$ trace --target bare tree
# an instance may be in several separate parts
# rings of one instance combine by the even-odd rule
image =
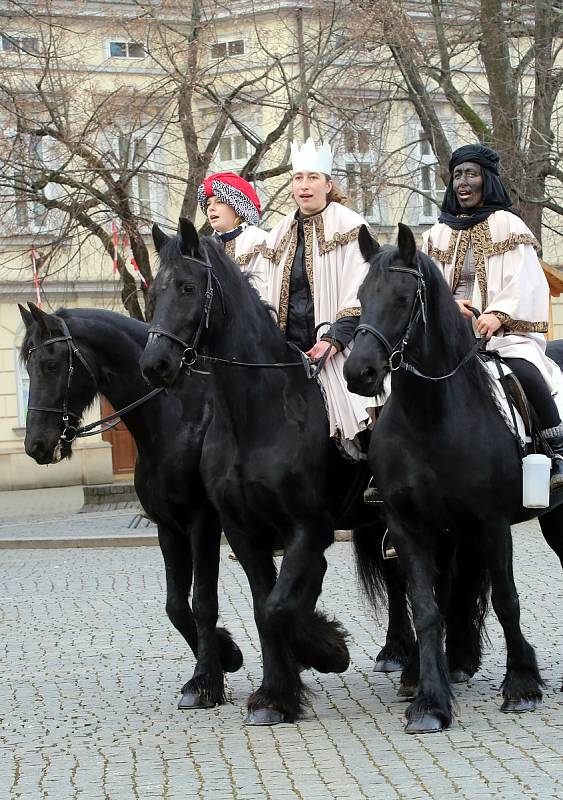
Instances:
[[[436,101],[447,100],[464,126],[468,139],[491,145],[500,152],[504,178],[521,213],[540,241],[546,210],[558,215],[563,214],[563,173],[558,165],[561,148],[559,124],[563,70],[561,63],[563,4],[561,0],[455,0],[447,3],[437,0],[421,3],[386,0],[380,3],[382,26],[376,40],[389,47],[401,76],[404,90],[417,112],[421,126],[435,153],[444,181],[448,178],[447,165],[451,152],[443,123],[436,111]],[[413,10],[426,11],[428,16],[412,15]]]
[[[156,4],[134,0],[125,19],[107,16],[113,30],[121,29],[123,41],[112,43],[117,55],[135,53],[148,69],[127,80],[109,82],[97,62],[88,67],[72,9],[62,17],[48,1],[40,11],[36,4],[9,0],[1,4],[26,31],[25,36],[10,35],[10,23],[3,24],[12,62],[0,68],[0,110],[5,130],[0,142],[2,234],[8,238],[32,230],[41,240],[43,278],[72,265],[74,270],[89,249],[103,249],[115,262],[122,286],[121,295],[124,308],[137,319],[149,318],[148,293],[153,273],[147,241],[148,225],[155,218],[166,223],[162,208],[194,218],[197,206],[196,191],[229,130],[242,142],[238,167],[242,175],[254,181],[270,181],[272,202],[283,193],[284,176],[288,171],[289,141],[296,125],[307,133],[319,115],[328,86],[349,69],[355,53],[354,40],[338,36],[346,28],[347,5],[337,0],[306,3],[303,8],[272,9],[275,24],[257,13],[241,10],[241,22],[252,27],[252,49],[239,54],[239,41],[225,43],[216,37],[222,9],[215,3],[213,15],[197,0],[189,4],[173,0]],[[113,242],[115,225],[127,239],[142,285],[129,270],[128,258]],[[267,118],[266,128],[256,130],[255,118]],[[239,12],[236,3],[230,6],[231,13]]]

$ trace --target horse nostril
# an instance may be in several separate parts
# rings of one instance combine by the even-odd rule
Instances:
[[[161,386],[166,384],[170,380],[171,374],[170,366],[166,360],[160,359],[152,364],[144,367],[142,371],[145,378],[148,382],[155,386]]]
[[[28,455],[36,460],[44,458],[46,453],[46,448],[44,443],[40,440],[25,446],[25,450]]]
[[[360,375],[361,380],[368,382],[374,380],[375,376],[375,370],[373,367],[367,366],[361,370]]]

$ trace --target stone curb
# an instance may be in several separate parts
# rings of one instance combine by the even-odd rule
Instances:
[[[37,538],[16,538],[0,540],[0,550],[9,549],[52,549],[75,548],[122,547],[130,547],[153,546],[158,545],[158,537],[153,534],[132,534],[121,536],[97,536]]]
[[[158,537],[154,534],[129,534],[131,535],[85,536],[80,537],[22,538],[16,538],[0,539],[0,550],[7,549],[52,549],[75,548],[124,547],[158,546]],[[350,531],[335,531],[335,542],[351,541]],[[226,546],[227,542],[223,534],[221,544]]]
[[[126,507],[130,504],[138,505],[139,501],[135,491],[133,483],[117,483],[113,484],[103,484],[83,487],[84,503],[79,513],[82,513],[97,510],[97,506]]]

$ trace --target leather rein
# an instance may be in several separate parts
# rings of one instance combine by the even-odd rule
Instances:
[[[392,372],[402,369],[423,379],[436,382],[450,378],[476,354],[483,345],[483,341],[480,338],[461,360],[454,369],[447,373],[439,376],[432,376],[422,373],[414,366],[405,360],[405,353],[411,332],[421,317],[425,326],[427,320],[426,305],[426,286],[424,278],[419,265],[416,269],[407,267],[387,267],[387,271],[402,273],[414,277],[417,281],[417,291],[412,304],[408,321],[405,331],[399,338],[395,345],[391,345],[383,333],[373,326],[367,323],[359,323],[354,334],[354,340],[358,334],[365,335],[369,333],[381,343],[387,352],[389,367]]]
[[[97,389],[97,381],[93,371],[74,342],[64,318],[59,318],[63,331],[63,335],[50,338],[39,344],[29,348],[29,354],[45,346],[59,342],[65,342],[68,349],[68,371],[66,387],[61,408],[42,406],[28,406],[28,410],[61,414],[64,427],[60,440],[70,443],[76,439],[95,435],[112,429],[118,424],[122,416],[135,409],[163,391],[163,387],[155,389],[118,411],[85,426],[70,423],[70,416],[77,423],[82,415],[73,412],[68,406],[68,399],[75,368],[74,361],[75,357],[80,361]],[[113,423],[103,427],[107,423]]]
[[[301,356],[301,362],[272,362],[266,363],[246,362],[235,359],[227,359],[198,353],[197,348],[204,330],[209,328],[209,321],[214,298],[214,285],[220,298],[223,315],[226,314],[223,291],[219,279],[215,273],[210,262],[190,256],[182,255],[184,259],[205,266],[207,273],[206,287],[201,317],[197,328],[190,342],[185,341],[175,334],[157,325],[149,328],[149,344],[153,338],[164,337],[180,345],[183,349],[177,375],[184,368],[189,375],[192,371],[196,373],[208,375],[211,373],[194,368],[198,361],[248,368],[293,368],[297,367],[305,370],[308,379],[316,378],[323,368],[331,347],[330,343],[325,352],[318,362],[314,363],[295,345],[289,342],[287,344]]]

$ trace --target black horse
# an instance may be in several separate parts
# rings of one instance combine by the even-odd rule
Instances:
[[[199,474],[199,463],[202,439],[209,420],[209,406],[195,380],[192,393],[193,410],[188,421],[183,421],[181,403],[172,396],[160,393],[124,417],[139,450],[135,470],[135,487],[143,508],[158,525],[158,537],[165,564],[167,593],[166,610],[172,623],[185,639],[196,657],[194,675],[183,687],[180,708],[210,707],[224,701],[224,672],[236,672],[243,664],[242,654],[226,629],[216,627],[218,614],[217,585],[221,528],[217,514],[208,499]],[[20,305],[20,311],[27,329],[21,352],[30,376],[30,391],[25,443],[26,453],[43,465],[72,455],[72,437],[60,439],[65,427],[77,425],[84,412],[101,392],[116,408],[123,408],[149,392],[139,370],[139,360],[147,340],[148,325],[111,312],[92,309],[61,310],[49,315],[30,303],[30,312]],[[63,405],[71,411],[69,423],[63,421]],[[193,574],[193,614],[189,602]]]
[[[378,420],[368,455],[383,497],[389,525],[408,578],[415,627],[419,641],[420,677],[416,699],[407,709],[408,733],[433,732],[449,726],[452,716],[452,697],[442,646],[443,583],[440,562],[457,540],[466,541],[485,557],[492,582],[492,603],[504,631],[507,647],[507,672],[503,684],[503,711],[531,711],[543,694],[533,648],[525,641],[520,628],[518,599],[512,573],[512,545],[510,525],[537,516],[537,510],[522,509],[521,456],[515,440],[493,401],[488,374],[478,358],[468,356],[475,348],[475,341],[447,286],[431,259],[418,251],[410,228],[400,225],[398,248],[379,248],[365,228],[361,230],[359,240],[363,256],[372,265],[359,293],[362,311],[353,351],[344,368],[350,390],[369,396],[379,392],[383,379],[393,365],[391,396]],[[561,559],[563,552],[563,496],[559,496],[539,520],[547,540]]]
[[[161,394],[123,418],[137,442],[138,456],[135,473],[136,491],[147,514],[157,522],[167,578],[166,610],[173,624],[186,639],[197,659],[194,675],[183,687],[179,708],[205,708],[224,701],[223,671],[234,671],[242,665],[242,655],[223,628],[216,629],[217,642],[212,642],[217,616],[216,582],[220,528],[217,514],[209,503],[198,471],[201,448],[210,413],[205,380],[192,375],[183,407],[172,396]],[[139,370],[139,360],[147,340],[148,326],[114,313],[93,309],[59,310],[56,315],[46,314],[30,303],[31,312],[19,306],[27,331],[21,351],[30,373],[30,410],[27,417],[26,452],[42,465],[72,456],[72,442],[63,437],[63,404],[70,408],[72,426],[93,402],[99,390],[117,407],[122,408],[148,392]],[[404,668],[415,640],[407,607],[405,582],[398,562],[388,562],[370,575],[370,592],[379,598],[385,594],[389,611],[389,622],[385,645],[377,657],[374,670],[386,672]],[[474,673],[478,666],[478,638],[470,644],[465,639],[452,668],[458,680]],[[366,537],[357,544],[365,553],[362,563],[371,558],[377,561],[382,542]],[[74,355],[72,379],[69,385],[69,342],[84,357],[86,364]],[[188,603],[194,570],[193,602],[195,618]],[[39,407],[56,409],[52,411],[32,410]],[[64,339],[66,329],[72,338]]]
[[[305,691],[300,675],[301,667],[313,667],[323,672],[346,670],[349,660],[345,634],[339,624],[315,610],[327,564],[323,552],[332,542],[335,527],[354,528],[360,568],[369,560],[366,582],[372,594],[385,522],[362,502],[364,469],[343,459],[329,435],[324,401],[316,380],[308,377],[299,352],[289,346],[268,310],[246,278],[212,239],[200,240],[191,222],[181,219],[178,237],[167,237],[156,225],[152,231],[162,264],[153,286],[154,316],[152,333],[141,362],[144,375],[154,386],[176,386],[185,399],[191,392],[190,370],[211,371],[207,384],[214,410],[202,449],[201,472],[207,490],[220,515],[227,537],[249,579],[263,654],[263,684],[248,700],[250,724],[270,724],[294,720],[302,710]],[[470,595],[475,602],[467,620],[468,637],[452,636],[459,656],[450,662],[455,672],[472,674],[478,666],[480,625],[473,625],[482,587],[474,577]],[[403,596],[395,605],[395,621],[404,634],[404,647],[413,644]],[[285,553],[278,576],[271,559],[272,547],[281,539]]]

